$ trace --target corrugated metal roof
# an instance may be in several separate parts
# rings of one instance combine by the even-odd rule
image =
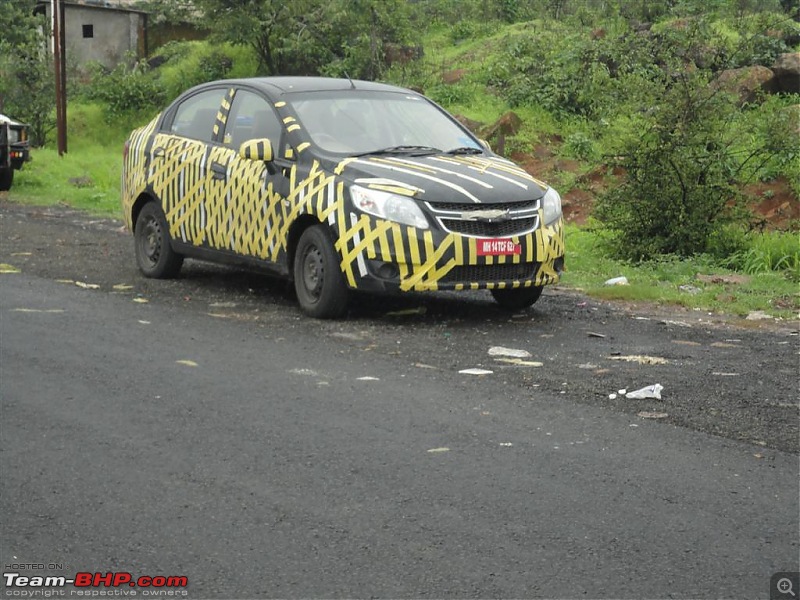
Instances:
[[[148,12],[143,10],[141,0],[63,0],[65,5],[70,5],[103,8],[135,12]],[[38,0],[38,5],[49,5],[51,0]]]

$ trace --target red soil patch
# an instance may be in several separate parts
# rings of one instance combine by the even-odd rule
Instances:
[[[767,230],[800,231],[800,199],[796,196],[785,178],[778,178],[772,181],[748,185],[743,191],[750,199],[748,205],[754,213],[753,226]],[[616,169],[610,175],[605,165],[601,165],[577,178],[578,185],[561,196],[565,220],[569,223],[580,225],[584,224],[590,215],[596,198],[607,189],[609,183],[623,175],[623,171]],[[533,176],[544,181],[553,181],[563,172],[577,173],[580,169],[580,163],[575,160],[556,158],[557,147],[561,140],[557,136],[534,147],[530,154],[516,153],[510,157]]]

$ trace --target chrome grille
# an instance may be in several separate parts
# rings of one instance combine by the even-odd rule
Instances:
[[[527,234],[539,227],[538,210],[540,206],[540,200],[525,200],[518,202],[509,202],[489,204],[426,202],[427,206],[442,229],[446,231],[472,237],[490,238],[505,237]]]
[[[538,223],[538,217],[516,219],[499,222],[469,221],[446,218],[441,218],[439,221],[445,229],[452,232],[474,237],[504,237],[521,234],[534,230]]]
[[[486,209],[494,209],[509,210],[513,212],[538,209],[539,200],[526,200],[528,201],[494,203],[490,204],[460,203],[428,202],[426,203],[432,211],[445,213],[458,212],[463,212]]]

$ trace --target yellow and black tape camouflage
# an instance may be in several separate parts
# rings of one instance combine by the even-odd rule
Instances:
[[[523,235],[509,237],[521,250],[519,254],[504,256],[480,256],[476,238],[437,230],[425,230],[381,219],[351,209],[345,185],[349,169],[362,162],[386,171],[387,177],[369,181],[365,187],[414,197],[420,189],[400,179],[412,174],[422,182],[434,180],[469,194],[462,187],[440,176],[451,168],[466,168],[479,179],[523,180],[546,186],[504,159],[464,156],[441,157],[430,165],[382,157],[348,158],[326,169],[316,158],[309,163],[296,160],[280,175],[270,177],[266,162],[242,158],[239,150],[155,131],[157,119],[132,134],[124,172],[123,202],[127,224],[131,229],[134,205],[144,194],[161,200],[172,238],[191,246],[220,250],[279,264],[287,259],[290,228],[299,216],[309,215],[332,228],[342,272],[349,287],[363,287],[367,259],[398,264],[401,290],[473,289],[547,285],[560,279],[553,262],[564,255],[564,236],[561,220]],[[500,282],[453,280],[447,276],[455,267],[538,263],[536,270],[524,279]],[[225,99],[214,124],[215,136],[224,128],[232,100],[232,91]],[[286,145],[283,158],[296,159],[310,145],[306,141]],[[240,150],[258,157],[260,141],[254,141]],[[284,116],[284,125],[295,133],[300,127],[292,116]],[[543,213],[539,209],[539,223],[543,223]]]

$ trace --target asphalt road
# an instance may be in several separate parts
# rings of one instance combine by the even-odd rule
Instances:
[[[791,329],[743,330],[695,316],[646,315],[551,291],[532,312],[508,318],[482,297],[359,301],[347,322],[319,323],[302,317],[280,284],[249,274],[189,263],[184,278],[173,282],[143,282],[131,267],[130,240],[112,224],[69,214],[53,217],[3,206],[0,216],[0,261],[22,271],[0,275],[0,552],[6,574],[10,565],[55,564],[44,573],[70,576],[77,572],[128,572],[135,576],[186,576],[188,598],[358,597],[512,598],[768,598],[771,574],[798,568],[798,456],[789,448],[796,426],[797,338]],[[654,381],[665,384],[665,401],[601,402],[616,386]],[[498,362],[486,352],[493,345],[529,349],[542,368]],[[740,408],[735,419],[711,413],[702,396]],[[653,410],[681,414],[685,402],[686,423],[637,416]],[[611,358],[632,355],[663,356],[665,364],[643,365]],[[783,433],[772,437],[768,425],[745,426],[745,417],[762,414]],[[486,367],[493,374],[473,377],[457,372],[466,367]],[[22,589],[2,585],[2,596]],[[42,571],[15,569],[25,576]]]

